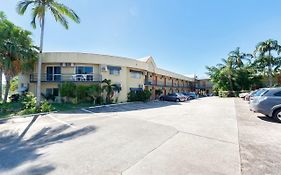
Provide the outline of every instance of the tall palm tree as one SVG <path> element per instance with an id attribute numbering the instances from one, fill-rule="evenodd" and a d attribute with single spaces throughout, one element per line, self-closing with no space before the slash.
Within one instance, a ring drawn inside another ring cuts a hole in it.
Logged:
<path id="1" fill-rule="evenodd" d="M 279 45 L 277 40 L 268 39 L 268 40 L 258 43 L 254 52 L 254 54 L 256 57 L 258 52 L 259 53 L 258 57 L 256 60 L 256 64 L 258 64 L 261 69 L 264 69 L 267 65 L 268 69 L 267 71 L 268 77 L 268 82 L 270 87 L 271 87 L 273 83 L 272 76 L 272 68 L 275 63 L 279 61 L 272 55 L 273 50 L 274 52 L 275 50 L 277 54 L 279 54 L 281 50 L 281 46 Z"/>
<path id="2" fill-rule="evenodd" d="M 249 62 L 250 62 L 250 59 L 254 57 L 253 56 L 252 54 L 249 54 L 241 52 L 239 47 L 236 48 L 236 49 L 232 51 L 228 54 L 229 58 L 233 60 L 237 67 L 237 68 L 241 68 L 244 64 L 243 60 L 244 61 L 245 60 Z"/>
<path id="3" fill-rule="evenodd" d="M 48 10 L 53 16 L 54 16 L 55 20 L 59 22 L 67 29 L 68 29 L 68 22 L 66 18 L 67 17 L 77 23 L 80 23 L 80 20 L 77 14 L 71 9 L 61 3 L 58 2 L 58 0 L 21 0 L 17 5 L 17 10 L 20 15 L 23 15 L 26 11 L 26 9 L 30 6 L 32 6 L 32 19 L 31 24 L 35 29 L 36 27 L 36 19 L 38 19 L 41 28 L 40 43 L 40 50 L 39 48 L 40 53 L 37 70 L 38 72 L 37 79 L 36 98 L 37 96 L 36 106 L 38 107 L 40 106 L 41 96 L 41 70 L 42 58 L 43 44 L 45 25 L 45 17 Z"/>

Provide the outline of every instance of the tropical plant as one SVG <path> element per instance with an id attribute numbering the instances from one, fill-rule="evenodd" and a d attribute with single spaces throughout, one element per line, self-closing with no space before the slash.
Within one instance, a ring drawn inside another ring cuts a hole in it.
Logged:
<path id="1" fill-rule="evenodd" d="M 68 102 L 69 102 L 70 99 L 68 98 L 75 98 L 76 96 L 76 91 L 77 87 L 76 84 L 75 84 L 72 82 L 65 82 L 59 85 L 59 89 L 61 97 L 65 97 L 67 103 Z"/>
<path id="2" fill-rule="evenodd" d="M 0 18 L 0 68 L 3 72 L 6 80 L 5 92 L 3 102 L 7 102 L 8 95 L 10 88 L 12 79 L 21 72 L 27 72 L 31 71 L 34 67 L 33 66 L 38 56 L 38 52 L 37 48 L 33 45 L 31 37 L 31 32 L 22 29 L 11 22 L 5 18 L 2 12 Z"/>
<path id="3" fill-rule="evenodd" d="M 132 101 L 130 102 L 137 101 L 141 101 L 145 102 L 149 100 L 152 94 L 149 90 L 145 90 L 141 91 L 130 91 L 128 94 L 128 101 Z"/>
<path id="4" fill-rule="evenodd" d="M 93 100 L 94 104 L 97 104 L 97 100 L 100 96 L 101 98 L 101 95 L 102 89 L 100 85 L 91 85 L 88 89 L 87 93 Z"/>
<path id="5" fill-rule="evenodd" d="M 37 98 L 36 105 L 37 109 L 40 105 L 41 95 L 41 68 L 42 58 L 43 44 L 45 25 L 45 19 L 47 11 L 48 11 L 54 16 L 55 20 L 59 22 L 67 29 L 68 29 L 68 22 L 66 18 L 67 17 L 71 19 L 73 21 L 80 24 L 80 20 L 78 16 L 73 10 L 61 3 L 60 3 L 56 0 L 21 0 L 17 5 L 17 10 L 20 15 L 23 15 L 26 11 L 26 9 L 30 6 L 32 6 L 32 19 L 31 24 L 35 29 L 36 27 L 36 19 L 38 19 L 40 26 L 41 30 L 40 41 L 40 54 L 38 62 L 38 66 L 37 71 L 38 71 L 37 80 L 37 85 L 36 94 Z"/>
<path id="6" fill-rule="evenodd" d="M 274 57 L 273 52 L 277 53 L 278 55 L 281 51 L 281 46 L 279 45 L 277 40 L 268 39 L 268 40 L 258 43 L 254 52 L 256 59 L 254 63 L 254 66 L 261 72 L 262 72 L 268 76 L 268 84 L 271 88 L 272 87 L 273 81 L 273 68 L 277 71 L 280 66 L 280 58 Z M 267 67 L 267 71 L 266 69 Z"/>
<path id="7" fill-rule="evenodd" d="M 103 83 L 102 90 L 103 91 L 107 92 L 106 93 L 106 103 L 112 103 L 112 98 L 114 94 L 114 92 L 119 91 L 120 91 L 120 87 L 115 84 L 113 84 L 112 85 L 111 80 L 105 79 L 101 82 Z"/>
<path id="8" fill-rule="evenodd" d="M 235 95 L 234 91 L 248 90 L 252 88 L 259 87 L 261 86 L 261 79 L 252 65 L 251 62 L 252 55 L 241 52 L 239 48 L 236 48 L 236 50 L 230 52 L 227 59 L 222 59 L 223 63 L 219 64 L 216 66 L 206 67 L 208 71 L 208 73 L 207 73 L 210 77 L 214 85 L 213 84 L 213 89 L 217 92 L 222 91 L 220 92 L 227 91 L 228 91 L 226 96 L 231 96 Z M 248 62 L 243 62 L 246 60 Z"/>
<path id="9" fill-rule="evenodd" d="M 228 58 L 232 60 L 235 64 L 237 68 L 239 68 L 243 66 L 244 64 L 243 60 L 244 62 L 244 60 L 248 61 L 249 64 L 251 60 L 252 57 L 253 59 L 253 55 L 252 54 L 248 54 L 246 53 L 240 52 L 240 48 L 238 46 L 236 49 L 232 51 L 228 54 Z"/>

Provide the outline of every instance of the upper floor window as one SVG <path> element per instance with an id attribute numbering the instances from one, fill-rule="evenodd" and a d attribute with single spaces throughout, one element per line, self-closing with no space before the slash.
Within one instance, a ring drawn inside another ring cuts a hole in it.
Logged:
<path id="1" fill-rule="evenodd" d="M 46 71 L 47 75 L 46 73 L 46 80 L 49 81 L 60 81 L 61 79 L 61 67 L 59 66 L 47 66 Z"/>
<path id="2" fill-rule="evenodd" d="M 77 66 L 76 69 L 76 74 L 93 74 L 93 67 L 87 66 Z"/>
<path id="3" fill-rule="evenodd" d="M 73 80 L 78 81 L 92 81 L 94 80 L 93 71 L 93 67 L 87 66 L 77 66 L 75 71 L 76 75 L 73 75 L 72 78 Z"/>
<path id="4" fill-rule="evenodd" d="M 109 74 L 112 75 L 120 75 L 120 73 L 121 67 L 113 66 L 107 66 L 108 70 L 109 70 Z"/>
<path id="5" fill-rule="evenodd" d="M 133 71 L 131 70 L 130 72 L 131 78 L 140 79 L 141 79 L 142 75 L 142 72 L 138 71 Z"/>

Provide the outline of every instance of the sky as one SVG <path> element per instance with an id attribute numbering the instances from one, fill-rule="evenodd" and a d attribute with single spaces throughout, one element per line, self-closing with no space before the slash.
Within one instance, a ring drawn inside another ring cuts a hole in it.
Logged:
<path id="1" fill-rule="evenodd" d="M 73 9 L 81 17 L 81 23 L 77 24 L 69 22 L 70 27 L 67 31 L 48 14 L 46 22 L 44 45 L 43 51 L 62 51 L 95 53 L 127 57 L 137 59 L 152 55 L 158 67 L 186 75 L 190 75 L 195 74 L 200 77 L 205 77 L 206 70 L 205 66 L 210 66 L 218 64 L 222 58 L 225 58 L 229 52 L 237 47 L 241 47 L 241 51 L 252 53 L 257 43 L 270 38 L 281 41 L 281 15 L 280 10 L 281 4 L 281 0 L 163 0 L 81 0 L 73 1 L 62 0 L 60 1 Z M 0 0 L 0 11 L 4 11 L 8 19 L 17 25 L 33 32 L 33 40 L 37 45 L 39 41 L 40 32 L 38 27 L 35 31 L 30 25 L 31 17 L 30 8 L 24 16 L 17 15 L 15 8 L 18 1 L 14 0 Z"/>

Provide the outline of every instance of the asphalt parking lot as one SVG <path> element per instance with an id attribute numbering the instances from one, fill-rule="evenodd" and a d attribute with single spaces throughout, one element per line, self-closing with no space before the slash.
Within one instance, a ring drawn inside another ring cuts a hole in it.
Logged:
<path id="1" fill-rule="evenodd" d="M 248 113 L 244 115 L 247 103 L 233 99 L 225 99 L 210 97 L 182 103 L 166 102 L 157 102 L 125 104 L 108 107 L 83 109 L 72 113 L 51 114 L 34 118 L 21 118 L 0 122 L 0 174 L 67 174 L 128 175 L 158 175 L 215 174 L 242 174 L 250 174 L 258 171 L 253 171 L 252 162 L 256 160 L 248 154 L 259 155 L 254 152 L 250 152 L 252 148 L 246 138 L 252 133 L 251 139 L 262 139 L 255 135 L 257 128 L 245 124 L 244 120 L 249 119 Z M 269 125 L 275 125 L 275 131 L 280 131 L 280 125 L 275 123 L 258 119 L 259 122 L 265 122 Z M 279 158 L 281 150 L 272 145 L 272 149 L 278 152 L 273 160 Z M 274 164 L 266 164 L 264 169 L 268 169 L 268 173 L 274 174 L 269 167 Z M 272 137 L 266 137 L 267 141 L 274 138 L 275 142 L 268 143 L 280 143 L 279 139 Z M 268 148 L 263 147 L 259 153 Z M 262 160 L 267 158 L 265 152 Z M 242 137 L 242 145 L 238 143 Z M 280 162 L 276 163 L 280 168 Z"/>
<path id="2" fill-rule="evenodd" d="M 272 174 L 277 175 L 281 174 L 281 136 L 281 123 L 277 123 L 272 119 L 258 113 L 254 113 L 249 111 L 248 102 L 244 101 L 240 99 L 235 99 L 235 103 L 236 107 L 238 124 L 239 130 L 239 138 L 241 161 L 241 168 L 242 174 L 248 175 L 257 174 L 255 175 L 264 174 Z"/>

